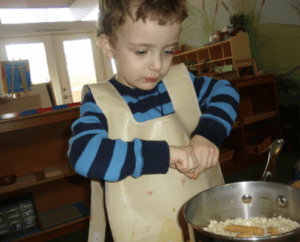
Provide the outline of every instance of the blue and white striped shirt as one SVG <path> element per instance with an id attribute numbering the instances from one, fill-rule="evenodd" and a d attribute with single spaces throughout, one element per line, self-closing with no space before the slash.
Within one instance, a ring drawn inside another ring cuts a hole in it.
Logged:
<path id="1" fill-rule="evenodd" d="M 137 138 L 130 142 L 125 142 L 119 139 L 115 140 L 108 139 L 108 126 L 106 118 L 101 109 L 96 104 L 91 92 L 88 92 L 85 96 L 80 111 L 80 118 L 73 123 L 72 128 L 72 136 L 69 142 L 69 148 L 68 155 L 71 165 L 78 174 L 88 178 L 109 181 L 118 181 L 130 176 L 137 177 L 147 174 L 166 174 L 169 168 L 169 145 L 164 141 L 157 141 L 153 140 L 149 141 L 137 139 Z M 220 81 L 207 77 L 196 78 L 190 73 L 192 79 L 202 115 L 196 128 L 192 135 L 198 134 L 208 139 L 219 147 L 221 146 L 225 138 L 229 135 L 233 123 L 237 116 L 239 101 L 239 95 L 229 82 L 224 80 Z M 113 78 L 110 81 L 119 92 L 128 105 L 134 117 L 138 122 L 142 122 L 174 113 L 174 109 L 164 83 L 161 81 L 154 89 L 147 91 L 136 89 L 132 89 L 121 84 Z"/>

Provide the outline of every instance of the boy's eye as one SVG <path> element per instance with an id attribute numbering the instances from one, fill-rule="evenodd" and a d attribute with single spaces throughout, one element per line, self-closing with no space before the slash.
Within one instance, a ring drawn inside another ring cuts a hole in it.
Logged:
<path id="1" fill-rule="evenodd" d="M 168 54 L 173 55 L 178 48 L 177 46 L 175 47 L 171 50 L 166 51 L 163 53 L 170 55 Z"/>
<path id="2" fill-rule="evenodd" d="M 174 52 L 175 51 L 166 51 L 163 53 L 170 55 L 168 54 L 172 54 L 173 56 Z"/>
<path id="3" fill-rule="evenodd" d="M 136 54 L 139 55 L 143 55 L 147 52 L 145 51 L 136 51 Z"/>

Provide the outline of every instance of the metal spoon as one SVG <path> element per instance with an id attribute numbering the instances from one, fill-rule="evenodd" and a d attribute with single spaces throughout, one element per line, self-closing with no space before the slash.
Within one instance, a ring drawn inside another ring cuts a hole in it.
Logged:
<path id="1" fill-rule="evenodd" d="M 283 146 L 284 142 L 284 140 L 282 139 L 276 139 L 278 140 L 274 140 L 272 143 L 266 150 L 269 150 L 268 160 L 267 163 L 266 168 L 263 174 L 261 181 L 267 181 L 267 178 L 270 177 L 270 179 L 273 183 L 274 181 L 274 169 L 277 158 Z"/>

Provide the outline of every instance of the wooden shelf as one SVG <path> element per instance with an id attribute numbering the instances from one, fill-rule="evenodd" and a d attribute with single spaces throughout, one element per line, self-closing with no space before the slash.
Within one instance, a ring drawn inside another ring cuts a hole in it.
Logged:
<path id="1" fill-rule="evenodd" d="M 194 65 L 195 67 L 200 66 L 211 63 L 220 62 L 218 61 L 232 60 L 232 57 L 228 57 L 226 58 L 222 58 L 209 61 L 201 63 L 196 64 Z"/>
<path id="2" fill-rule="evenodd" d="M 219 163 L 221 164 L 226 162 L 232 159 L 235 152 L 235 150 L 223 149 L 220 150 Z"/>
<path id="3" fill-rule="evenodd" d="M 78 118 L 79 118 L 79 111 L 80 107 L 76 106 L 78 107 L 72 107 L 59 110 L 52 111 L 36 114 L 8 119 L 0 120 L 0 134 L 3 133 L 18 130 L 40 126 L 48 124 L 60 122 L 68 120 L 74 120 Z"/>
<path id="4" fill-rule="evenodd" d="M 263 161 L 266 161 L 268 157 L 268 153 L 262 153 L 264 154 L 252 155 L 247 155 L 244 157 L 231 160 L 229 162 L 223 163 L 220 164 L 222 171 L 224 176 L 227 176 L 244 169 L 251 166 L 255 165 Z"/>
<path id="5" fill-rule="evenodd" d="M 260 113 L 247 116 L 244 117 L 244 124 L 247 125 L 248 125 L 260 122 L 266 120 L 276 117 L 276 116 L 278 112 L 276 111 L 271 111 L 267 112 L 262 112 Z"/>
<path id="6" fill-rule="evenodd" d="M 69 222 L 67 222 L 49 229 L 42 229 L 42 232 L 41 232 L 24 237 L 14 241 L 21 242 L 35 242 L 48 241 L 62 236 L 66 234 L 71 233 L 89 226 L 89 222 L 90 216 L 86 216 Z"/>
<path id="7" fill-rule="evenodd" d="M 254 165 L 267 159 L 267 152 L 260 154 L 247 154 L 247 140 L 249 137 L 260 136 L 268 136 L 273 140 L 281 138 L 281 129 L 279 117 L 278 104 L 276 88 L 275 74 L 264 74 L 260 75 L 252 76 L 230 80 L 231 84 L 236 88 L 240 95 L 240 100 L 239 111 L 237 121 L 232 125 L 232 130 L 239 128 L 238 132 L 232 132 L 228 138 L 224 142 L 224 147 L 228 147 L 228 149 L 235 150 L 234 157 L 230 160 L 220 159 L 221 168 L 224 176 L 232 174 L 246 168 Z"/>
<path id="8" fill-rule="evenodd" d="M 274 83 L 275 74 L 262 74 L 260 75 L 250 76 L 239 78 L 234 79 L 230 80 L 231 83 L 235 85 L 238 89 L 244 88 L 248 88 L 251 86 L 258 86 L 258 87 L 263 84 L 270 83 Z"/>
<path id="9" fill-rule="evenodd" d="M 232 128 L 232 129 L 236 129 L 240 127 L 240 122 L 238 120 L 234 122 Z"/>
<path id="10" fill-rule="evenodd" d="M 34 173 L 30 174 L 19 177 L 17 177 L 16 183 L 6 186 L 0 186 L 0 195 L 1 195 L 22 189 L 34 186 L 43 184 L 49 182 L 73 176 L 78 175 L 74 170 L 69 173 L 46 179 L 45 176 L 44 171 Z"/>
<path id="11" fill-rule="evenodd" d="M 80 115 L 80 106 L 76 106 L 47 112 L 7 119 L 0 120 L 0 161 L 6 161 L 1 163 L 0 176 L 5 176 L 11 174 L 15 174 L 17 178 L 16 182 L 7 186 L 0 186 L 0 195 L 1 199 L 9 198 L 30 192 L 34 198 L 37 211 L 39 214 L 45 212 L 70 204 L 81 201 L 85 204 L 90 204 L 90 180 L 79 175 L 71 169 L 67 155 L 68 147 L 68 142 L 71 136 L 71 125 Z M 84 228 L 89 226 L 89 216 L 82 217 L 45 230 L 41 223 L 42 231 L 19 239 L 16 241 L 37 242 L 44 242 Z"/>
<path id="12" fill-rule="evenodd" d="M 200 51 L 204 50 L 205 49 L 212 48 L 214 47 L 223 45 L 227 43 L 230 43 L 230 39 L 222 41 L 212 44 L 208 45 L 207 45 L 203 47 L 197 48 L 191 50 L 176 54 L 175 56 L 174 54 L 174 58 L 187 55 L 188 54 L 194 53 Z"/>
<path id="13" fill-rule="evenodd" d="M 251 58 L 251 54 L 249 41 L 249 37 L 247 33 L 239 33 L 235 36 L 231 37 L 227 40 L 222 41 L 191 50 L 176 54 L 173 58 L 173 64 L 178 64 L 182 62 L 187 64 L 186 61 L 195 63 L 194 67 L 197 67 L 197 74 L 200 75 L 202 71 L 201 68 L 204 65 L 213 63 L 217 63 L 217 66 L 233 65 L 234 69 L 234 64 L 236 60 Z"/>

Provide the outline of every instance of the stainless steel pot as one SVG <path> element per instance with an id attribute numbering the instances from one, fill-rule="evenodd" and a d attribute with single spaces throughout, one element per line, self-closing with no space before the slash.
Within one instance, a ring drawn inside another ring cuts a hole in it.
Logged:
<path id="1" fill-rule="evenodd" d="M 188 223 L 190 238 L 190 242 L 210 242 L 247 241 L 298 242 L 300 241 L 300 228 L 287 233 L 269 237 L 261 237 L 243 238 L 231 237 L 215 234 L 206 231 L 202 228 L 208 226 L 211 220 L 222 221 L 239 218 L 247 219 L 251 217 L 263 217 L 270 218 L 276 216 L 281 216 L 296 221 L 300 224 L 300 189 L 284 184 L 266 181 L 269 176 L 273 182 L 274 174 L 274 168 L 276 160 L 284 142 L 283 140 L 275 140 L 270 147 L 269 156 L 266 169 L 261 181 L 245 182 L 240 182 L 223 185 L 209 189 L 198 194 L 189 200 L 184 207 L 184 216 Z"/>

